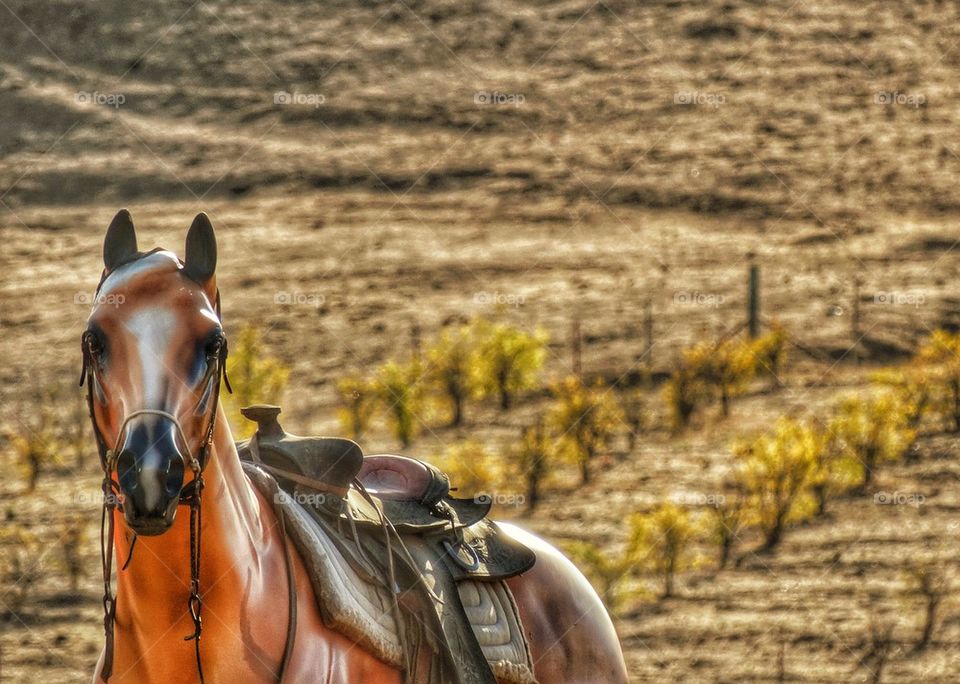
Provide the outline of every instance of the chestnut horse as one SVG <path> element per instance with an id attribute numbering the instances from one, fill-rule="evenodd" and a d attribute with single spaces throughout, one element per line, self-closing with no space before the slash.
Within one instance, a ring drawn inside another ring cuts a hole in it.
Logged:
<path id="1" fill-rule="evenodd" d="M 105 506 L 104 545 L 106 642 L 94 674 L 94 682 L 230 683 L 269 682 L 402 682 L 403 674 L 324 625 L 304 565 L 282 530 L 273 507 L 247 480 L 218 397 L 224 370 L 226 340 L 221 323 L 215 272 L 217 249 L 213 228 L 205 214 L 199 214 L 188 232 L 184 261 L 167 251 L 139 252 L 131 216 L 123 209 L 110 224 L 104 244 L 105 269 L 83 339 L 85 367 L 93 423 L 105 470 L 104 493 L 119 503 Z M 502 526 L 537 553 L 537 563 L 526 573 L 509 581 L 528 638 L 536 679 L 542 683 L 627 681 L 624 661 L 614 627 L 595 591 L 571 562 L 543 540 L 512 525 Z M 289 577 L 296 583 L 295 611 L 288 605 Z M 110 582 L 114 545 L 118 564 L 115 591 Z M 293 645 L 286 643 L 291 617 L 296 627 Z"/>

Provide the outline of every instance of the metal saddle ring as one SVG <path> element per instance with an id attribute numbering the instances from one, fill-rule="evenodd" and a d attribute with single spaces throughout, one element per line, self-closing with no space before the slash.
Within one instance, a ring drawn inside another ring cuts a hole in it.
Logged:
<path id="1" fill-rule="evenodd" d="M 448 540 L 444 539 L 442 543 L 447 552 L 459 566 L 468 572 L 473 572 L 479 569 L 480 565 L 480 560 L 475 550 L 461 538 L 455 548 Z M 473 561 L 468 564 L 459 553 L 458 549 L 466 549 Z"/>

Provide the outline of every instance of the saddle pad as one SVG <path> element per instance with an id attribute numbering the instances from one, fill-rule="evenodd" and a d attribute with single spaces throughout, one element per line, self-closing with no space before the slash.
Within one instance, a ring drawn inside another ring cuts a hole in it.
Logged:
<path id="1" fill-rule="evenodd" d="M 261 493 L 270 500 L 278 501 L 286 514 L 286 527 L 305 565 L 325 623 L 382 660 L 400 669 L 404 667 L 405 659 L 390 596 L 386 589 L 364 577 L 344 556 L 327 534 L 301 505 L 281 492 L 273 478 L 255 465 L 243 462 L 245 473 Z M 520 625 L 519 613 L 511 592 L 504 581 L 461 580 L 457 584 L 458 592 L 474 633 L 499 684 L 535 684 L 535 680 L 527 642 Z"/>

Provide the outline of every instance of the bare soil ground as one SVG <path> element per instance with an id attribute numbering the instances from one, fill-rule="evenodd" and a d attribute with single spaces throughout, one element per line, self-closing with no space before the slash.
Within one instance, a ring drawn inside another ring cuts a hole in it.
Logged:
<path id="1" fill-rule="evenodd" d="M 481 314 L 548 329 L 553 339 L 546 379 L 570 371 L 569 328 L 574 315 L 583 317 L 585 373 L 617 381 L 636 369 L 642 350 L 642 308 L 651 300 L 655 318 L 653 366 L 666 371 L 682 344 L 731 329 L 743 319 L 748 253 L 762 266 L 764 314 L 781 320 L 812 355 L 795 351 L 782 390 L 751 392 L 723 423 L 711 415 L 683 438 L 665 434 L 658 392 L 651 391 L 652 427 L 630 454 L 620 445 L 591 486 L 574 490 L 568 473 L 559 473 L 541 510 L 522 522 L 555 542 L 588 538 L 614 551 L 623 541 L 625 515 L 679 492 L 716 493 L 729 466 L 729 440 L 786 412 L 824 413 L 837 394 L 863 385 L 871 367 L 901 360 L 929 330 L 955 321 L 960 163 L 954 142 L 960 30 L 956 5 L 937 2 L 552 2 L 245 2 L 55 2 L 0 5 L 0 396 L 6 424 L 20 430 L 40 386 L 72 387 L 79 371 L 79 337 L 99 274 L 102 232 L 119 205 L 131 208 L 143 243 L 179 249 L 193 214 L 209 212 L 220 237 L 220 279 L 228 332 L 250 322 L 262 329 L 269 350 L 293 368 L 284 424 L 295 433 L 335 433 L 333 381 L 408 352 L 411 325 L 428 338 L 446 321 Z M 864 681 L 870 610 L 893 620 L 896 649 L 883 681 L 953 681 L 960 662 L 960 610 L 949 602 L 931 648 L 912 654 L 921 608 L 903 593 L 906 564 L 939 553 L 956 568 L 960 477 L 955 438 L 937 435 L 921 438 L 913 461 L 884 470 L 875 490 L 923 494 L 923 506 L 875 506 L 872 492 L 836 502 L 827 518 L 789 532 L 782 549 L 713 576 L 708 565 L 684 576 L 674 600 L 629 602 L 617 620 L 634 681 L 774 681 L 782 671 L 792 681 Z M 87 678 L 101 645 L 93 496 L 99 476 L 92 454 L 77 470 L 64 465 L 27 498 L 9 452 L 2 453 L 4 519 L 25 524 L 41 539 L 43 577 L 24 608 L 1 624 L 0 680 L 77 682 Z M 471 405 L 469 424 L 458 432 L 429 426 L 409 452 L 428 455 L 469 434 L 502 446 L 545 404 L 538 394 L 507 414 Z M 57 540 L 59 521 L 78 514 L 90 518 L 89 573 L 78 596 L 65 590 Z M 363 444 L 369 452 L 397 447 L 378 430 Z M 859 307 L 861 338 L 852 352 L 852 310 Z"/>

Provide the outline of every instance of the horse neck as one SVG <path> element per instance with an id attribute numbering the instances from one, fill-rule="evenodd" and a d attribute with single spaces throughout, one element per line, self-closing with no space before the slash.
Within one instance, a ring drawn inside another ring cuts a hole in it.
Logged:
<path id="1" fill-rule="evenodd" d="M 272 512 L 261 510 L 260 501 L 242 470 L 238 454 L 223 409 L 219 407 L 213 444 L 203 476 L 205 485 L 202 493 L 201 516 L 200 590 L 206 601 L 216 601 L 218 596 L 235 595 L 236 586 L 261 576 L 259 552 L 266 546 L 268 531 L 265 527 Z M 171 528 L 161 536 L 139 537 L 133 550 L 134 556 L 126 570 L 117 571 L 118 627 L 150 628 L 161 623 L 164 629 L 184 616 L 190 584 L 190 508 L 181 506 Z M 118 567 L 129 557 L 132 536 L 118 512 L 116 519 L 115 537 Z M 124 613 L 131 618 L 130 624 L 124 625 Z"/>

